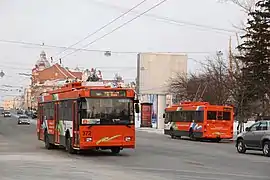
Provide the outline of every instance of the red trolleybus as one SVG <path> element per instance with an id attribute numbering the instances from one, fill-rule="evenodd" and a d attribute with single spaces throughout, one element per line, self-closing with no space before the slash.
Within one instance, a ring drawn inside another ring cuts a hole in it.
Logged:
<path id="1" fill-rule="evenodd" d="M 97 82 L 86 82 L 84 83 L 78 82 L 68 84 L 57 90 L 50 92 L 46 95 L 40 97 L 38 104 L 37 135 L 39 140 L 44 141 L 46 149 L 50 149 L 56 146 L 64 146 L 69 153 L 74 153 L 79 150 L 100 149 L 109 149 L 114 153 L 118 153 L 124 148 L 135 148 L 135 135 L 134 106 L 137 113 L 139 111 L 138 100 L 135 100 L 135 93 L 133 89 L 125 88 L 115 88 L 107 87 Z"/>
<path id="2" fill-rule="evenodd" d="M 165 115 L 164 113 L 165 122 L 164 133 L 171 136 L 173 138 L 184 136 L 187 136 L 193 139 L 208 139 L 219 142 L 222 139 L 229 139 L 233 138 L 233 125 L 234 121 L 233 116 L 233 107 L 229 106 L 211 105 L 207 102 L 184 102 L 177 105 L 174 105 L 165 109 Z"/>

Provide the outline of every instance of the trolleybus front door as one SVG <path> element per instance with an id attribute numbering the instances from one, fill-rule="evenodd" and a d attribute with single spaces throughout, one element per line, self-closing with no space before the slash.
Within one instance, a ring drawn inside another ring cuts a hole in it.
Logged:
<path id="1" fill-rule="evenodd" d="M 56 144 L 60 144 L 60 136 L 59 121 L 59 104 L 58 102 L 54 104 L 54 111 L 55 127 L 54 140 Z"/>
<path id="2" fill-rule="evenodd" d="M 39 140 L 44 140 L 44 115 L 43 108 L 43 104 L 39 104 L 38 111 L 39 112 L 38 117 L 37 128 L 38 132 Z"/>
<path id="3" fill-rule="evenodd" d="M 72 114 L 73 130 L 73 135 L 72 142 L 74 147 L 79 147 L 79 143 L 80 145 L 79 140 L 80 142 L 79 137 L 80 132 L 79 129 L 79 125 L 78 112 L 77 101 L 73 101 L 72 106 Z"/>

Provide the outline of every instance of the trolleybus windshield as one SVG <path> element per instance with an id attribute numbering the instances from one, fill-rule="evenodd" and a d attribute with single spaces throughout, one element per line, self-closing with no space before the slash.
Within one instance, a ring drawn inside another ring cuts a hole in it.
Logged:
<path id="1" fill-rule="evenodd" d="M 130 124 L 134 124 L 134 105 L 132 100 L 131 99 L 123 98 L 115 98 L 111 99 L 105 98 L 83 98 L 81 102 L 81 108 L 80 106 L 81 112 L 80 110 L 81 114 L 82 125 L 93 124 L 108 125 L 123 124 L 127 125 Z"/>

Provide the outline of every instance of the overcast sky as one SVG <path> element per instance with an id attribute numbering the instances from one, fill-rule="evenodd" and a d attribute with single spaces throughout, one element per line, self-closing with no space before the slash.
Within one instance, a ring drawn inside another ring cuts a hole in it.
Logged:
<path id="1" fill-rule="evenodd" d="M 88 49 L 103 50 L 108 50 L 118 52 L 188 52 L 189 61 L 188 66 L 188 71 L 195 71 L 199 65 L 198 61 L 203 61 L 206 56 L 213 56 L 217 50 L 222 50 L 226 56 L 228 49 L 229 36 L 233 36 L 233 46 L 237 46 L 235 33 L 229 31 L 237 30 L 232 25 L 240 25 L 241 21 L 245 20 L 245 14 L 235 5 L 231 3 L 219 3 L 218 0 L 169 0 L 147 14 L 132 22 L 111 34 L 89 46 Z M 28 42 L 33 43 L 57 46 L 70 46 L 118 16 L 140 2 L 142 0 L 0 0 L 0 40 Z M 5 78 L 0 79 L 0 85 L 8 84 L 13 85 L 27 85 L 29 78 L 19 76 L 18 72 L 30 73 L 32 68 L 39 57 L 41 50 L 45 51 L 48 57 L 52 57 L 56 60 L 70 52 L 70 50 L 57 56 L 56 55 L 64 49 L 42 47 L 0 42 L 0 70 L 3 70 L 6 74 Z M 136 53 L 112 53 L 112 57 L 107 57 L 101 52 L 79 51 L 63 58 L 64 65 L 71 68 L 80 67 L 88 68 L 97 67 L 103 72 L 104 78 L 109 79 L 113 78 L 115 72 L 119 72 L 126 80 L 133 80 L 136 75 Z M 135 13 L 131 13 L 122 18 L 115 23 L 74 47 L 79 48 L 85 45 L 108 32 L 142 12 L 161 1 L 162 0 L 149 0 L 137 8 Z M 153 18 L 153 15 L 181 22 L 187 22 L 182 24 Z M 208 28 L 201 28 L 200 25 L 224 29 L 224 31 L 219 31 Z M 16 92 L 8 92 L 1 95 L 11 95 Z M 187 23 L 196 25 L 188 25 Z"/>

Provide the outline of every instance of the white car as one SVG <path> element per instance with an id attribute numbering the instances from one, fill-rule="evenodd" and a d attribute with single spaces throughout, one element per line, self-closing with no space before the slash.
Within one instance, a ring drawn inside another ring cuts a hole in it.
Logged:
<path id="1" fill-rule="evenodd" d="M 20 115 L 18 118 L 18 124 L 26 124 L 30 125 L 30 120 L 28 116 L 26 115 Z"/>
<path id="2" fill-rule="evenodd" d="M 4 117 L 11 117 L 11 113 L 8 111 L 6 111 L 2 114 L 4 114 Z"/>

